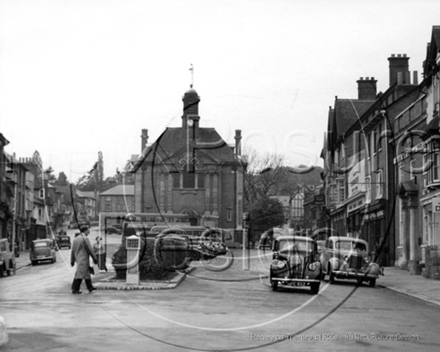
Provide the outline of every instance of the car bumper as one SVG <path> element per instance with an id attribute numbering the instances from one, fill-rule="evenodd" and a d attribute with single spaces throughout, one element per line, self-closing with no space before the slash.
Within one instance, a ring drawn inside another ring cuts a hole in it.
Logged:
<path id="1" fill-rule="evenodd" d="M 274 277 L 273 278 L 272 276 L 271 281 L 277 281 L 280 283 L 288 284 L 291 283 L 302 283 L 308 285 L 312 283 L 319 283 L 322 281 L 319 279 L 297 279 Z"/>
<path id="2" fill-rule="evenodd" d="M 368 279 L 375 279 L 379 278 L 379 274 L 362 272 L 356 271 L 348 271 L 342 270 L 344 271 L 335 271 L 333 272 L 336 278 L 343 279 L 343 278 L 352 279 L 361 279 L 359 278 Z"/>
<path id="3" fill-rule="evenodd" d="M 38 261 L 51 260 L 55 258 L 52 256 L 42 256 L 41 255 L 37 256 L 31 257 L 31 261 Z"/>

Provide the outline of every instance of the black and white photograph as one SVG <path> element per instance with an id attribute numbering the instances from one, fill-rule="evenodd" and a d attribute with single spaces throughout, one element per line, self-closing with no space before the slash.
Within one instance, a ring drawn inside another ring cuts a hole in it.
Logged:
<path id="1" fill-rule="evenodd" d="M 0 351 L 89 352 L 290 351 L 440 351 L 440 1 L 430 0 L 333 0 L 0 0 Z"/>

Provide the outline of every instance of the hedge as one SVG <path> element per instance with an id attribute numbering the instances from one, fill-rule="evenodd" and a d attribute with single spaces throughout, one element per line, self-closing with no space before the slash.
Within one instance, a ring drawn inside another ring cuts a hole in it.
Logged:
<path id="1" fill-rule="evenodd" d="M 175 275 L 176 270 L 182 270 L 187 268 L 188 264 L 186 260 L 187 255 L 186 251 L 159 251 L 155 257 L 154 250 L 154 238 L 142 238 L 140 253 L 141 256 L 139 264 L 140 280 L 160 280 L 169 279 Z M 116 275 L 116 279 L 126 279 L 126 270 L 124 266 L 127 262 L 127 253 L 124 241 L 113 255 L 112 260 L 113 265 L 122 265 L 120 270 L 117 266 L 115 267 Z"/>

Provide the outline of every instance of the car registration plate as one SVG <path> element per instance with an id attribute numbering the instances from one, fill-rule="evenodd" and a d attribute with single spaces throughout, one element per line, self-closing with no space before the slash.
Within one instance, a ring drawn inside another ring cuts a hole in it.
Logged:
<path id="1" fill-rule="evenodd" d="M 292 286 L 301 287 L 307 286 L 309 284 L 306 282 L 292 282 Z"/>
<path id="2" fill-rule="evenodd" d="M 40 259 L 46 257 L 43 255 L 38 255 L 37 258 Z"/>

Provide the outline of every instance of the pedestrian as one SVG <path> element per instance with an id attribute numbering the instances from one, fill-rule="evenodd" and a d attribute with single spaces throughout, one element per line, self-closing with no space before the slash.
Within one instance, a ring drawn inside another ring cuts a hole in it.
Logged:
<path id="1" fill-rule="evenodd" d="M 107 271 L 106 264 L 106 255 L 104 246 L 102 244 L 102 238 L 98 236 L 95 238 L 96 241 L 93 247 L 94 252 L 96 256 L 97 256 L 99 269 Z"/>
<path id="2" fill-rule="evenodd" d="M 96 256 L 93 251 L 93 249 L 87 236 L 88 236 L 90 232 L 88 226 L 84 225 L 80 227 L 80 234 L 74 238 L 71 253 L 71 266 L 73 267 L 76 262 L 77 266 L 76 270 L 72 284 L 72 294 L 81 294 L 80 288 L 82 280 L 84 279 L 88 290 L 91 292 L 97 288 L 92 285 L 90 270 L 90 257 L 92 257 L 94 263 L 97 264 L 98 261 Z"/>

